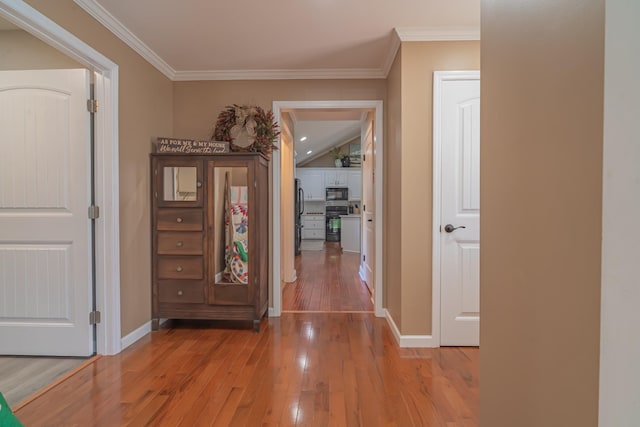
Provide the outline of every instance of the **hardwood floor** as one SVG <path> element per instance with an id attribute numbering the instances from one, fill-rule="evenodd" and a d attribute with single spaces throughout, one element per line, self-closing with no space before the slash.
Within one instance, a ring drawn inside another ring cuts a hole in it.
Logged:
<path id="1" fill-rule="evenodd" d="M 296 281 L 285 285 L 282 292 L 282 311 L 330 311 L 334 312 L 373 311 L 373 306 L 370 294 L 365 283 L 360 278 L 358 272 L 360 260 L 360 254 L 347 252 L 341 253 L 339 242 L 326 242 L 324 251 L 302 251 L 301 255 L 296 257 L 295 266 L 298 277 Z"/>
<path id="2" fill-rule="evenodd" d="M 368 313 L 284 313 L 282 317 L 265 320 L 259 334 L 249 330 L 211 328 L 212 322 L 181 323 L 172 328 L 151 333 L 118 355 L 100 358 L 17 411 L 17 415 L 26 426 L 291 426 L 478 426 L 478 348 L 399 349 L 386 322 Z"/>

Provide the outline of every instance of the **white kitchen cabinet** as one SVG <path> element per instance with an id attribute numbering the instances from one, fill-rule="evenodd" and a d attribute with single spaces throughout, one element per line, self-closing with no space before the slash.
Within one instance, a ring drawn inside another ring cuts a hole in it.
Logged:
<path id="1" fill-rule="evenodd" d="M 296 168 L 296 177 L 300 179 L 302 188 L 304 192 L 304 199 L 308 201 L 325 201 L 325 196 L 324 173 L 322 170 L 310 168 Z"/>
<path id="2" fill-rule="evenodd" d="M 326 187 L 347 187 L 347 180 L 348 172 L 339 168 L 335 169 L 331 169 L 325 170 L 324 178 L 324 182 Z"/>
<path id="3" fill-rule="evenodd" d="M 354 201 L 360 201 L 362 196 L 362 174 L 361 170 L 349 170 L 347 177 L 347 184 L 349 191 L 349 200 Z"/>
<path id="4" fill-rule="evenodd" d="M 361 246 L 361 215 L 343 215 L 341 218 L 341 247 L 344 252 L 360 252 Z"/>
<path id="5" fill-rule="evenodd" d="M 302 239 L 314 239 L 325 240 L 325 228 L 326 224 L 324 215 L 304 215 L 303 213 L 302 218 Z"/>

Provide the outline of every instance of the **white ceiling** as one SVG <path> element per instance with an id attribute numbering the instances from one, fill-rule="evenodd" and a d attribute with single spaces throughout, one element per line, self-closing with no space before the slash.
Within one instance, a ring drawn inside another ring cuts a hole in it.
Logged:
<path id="1" fill-rule="evenodd" d="M 244 0 L 74 0 L 173 80 L 307 78 L 385 78 L 398 45 L 398 38 L 409 41 L 417 40 L 479 39 L 480 0 L 286 0 L 266 1 Z"/>
<path id="2" fill-rule="evenodd" d="M 321 118 L 308 121 L 294 121 L 294 138 L 295 160 L 296 165 L 312 160 L 325 154 L 332 148 L 343 144 L 355 138 L 359 138 L 361 125 L 359 120 L 325 120 Z M 301 141 L 302 137 L 306 137 L 305 141 Z"/>

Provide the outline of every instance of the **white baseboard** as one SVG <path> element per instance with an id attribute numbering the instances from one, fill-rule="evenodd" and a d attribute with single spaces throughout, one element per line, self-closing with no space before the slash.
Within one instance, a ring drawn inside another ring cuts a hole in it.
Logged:
<path id="1" fill-rule="evenodd" d="M 271 317 L 280 317 L 280 314 L 276 314 L 276 312 L 274 308 L 273 307 L 269 307 L 268 310 L 268 316 Z"/>
<path id="2" fill-rule="evenodd" d="M 149 321 L 127 335 L 121 338 L 121 351 L 125 349 L 146 335 L 151 331 L 151 321 Z"/>
<path id="3" fill-rule="evenodd" d="M 362 264 L 360 264 L 359 271 L 359 275 L 360 279 L 366 282 L 365 277 L 364 270 Z"/>
<path id="4" fill-rule="evenodd" d="M 399 347 L 404 348 L 433 348 L 440 347 L 435 342 L 432 335 L 401 335 L 401 334 L 388 310 L 384 309 L 386 319 L 393 333 Z"/>

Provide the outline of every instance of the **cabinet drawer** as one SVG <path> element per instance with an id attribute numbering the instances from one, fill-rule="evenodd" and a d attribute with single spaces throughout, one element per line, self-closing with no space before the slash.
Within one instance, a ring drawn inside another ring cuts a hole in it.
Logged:
<path id="1" fill-rule="evenodd" d="M 158 298 L 160 303 L 205 303 L 204 283 L 197 281 L 160 281 L 158 285 Z"/>
<path id="2" fill-rule="evenodd" d="M 201 209 L 158 209 L 157 214 L 157 230 L 178 231 L 199 231 L 203 230 L 203 213 Z"/>
<path id="3" fill-rule="evenodd" d="M 324 240 L 325 238 L 325 234 L 324 229 L 303 229 L 302 234 L 302 238 L 305 239 L 320 239 Z"/>
<path id="4" fill-rule="evenodd" d="M 304 228 L 309 229 L 324 229 L 325 225 L 325 221 L 323 220 L 308 220 L 308 219 L 304 221 Z"/>
<path id="5" fill-rule="evenodd" d="M 324 223 L 325 219 L 325 216 L 323 215 L 303 215 L 302 217 L 303 221 L 320 221 Z"/>
<path id="6" fill-rule="evenodd" d="M 158 256 L 158 279 L 204 279 L 203 258 L 204 257 L 194 256 L 172 257 L 164 256 Z"/>
<path id="7" fill-rule="evenodd" d="M 161 255 L 203 255 L 203 234 L 200 232 L 159 232 L 157 236 L 157 253 Z"/>

